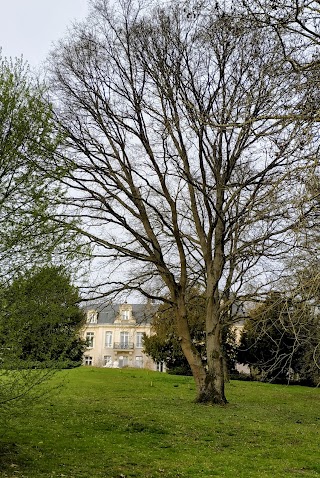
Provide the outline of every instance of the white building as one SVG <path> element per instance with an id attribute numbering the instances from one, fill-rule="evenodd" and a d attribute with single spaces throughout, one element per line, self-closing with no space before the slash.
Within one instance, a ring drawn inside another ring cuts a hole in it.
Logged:
<path id="1" fill-rule="evenodd" d="M 111 367 L 118 368 L 127 367 L 145 368 L 153 370 L 158 368 L 151 358 L 147 357 L 143 352 L 143 335 L 151 336 L 151 321 L 153 316 L 156 311 L 156 307 L 150 304 L 124 304 L 92 305 L 86 308 L 87 322 L 82 332 L 82 336 L 87 342 L 87 348 L 84 354 L 84 365 L 102 367 Z"/>

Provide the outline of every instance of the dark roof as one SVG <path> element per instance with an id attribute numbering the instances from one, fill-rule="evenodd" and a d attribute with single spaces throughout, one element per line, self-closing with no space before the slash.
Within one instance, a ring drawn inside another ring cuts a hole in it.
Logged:
<path id="1" fill-rule="evenodd" d="M 85 310 L 96 310 L 98 313 L 97 324 L 113 324 L 116 318 L 119 313 L 119 306 L 125 304 L 118 304 L 93 303 L 86 305 Z M 150 324 L 154 315 L 159 307 L 153 304 L 127 304 L 132 306 L 132 314 L 137 324 Z"/>

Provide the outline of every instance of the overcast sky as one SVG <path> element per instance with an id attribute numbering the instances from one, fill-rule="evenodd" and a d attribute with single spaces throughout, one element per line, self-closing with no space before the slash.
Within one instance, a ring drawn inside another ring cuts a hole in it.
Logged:
<path id="1" fill-rule="evenodd" d="M 53 43 L 57 41 L 66 34 L 68 27 L 75 21 L 82 20 L 88 15 L 88 0 L 0 0 L 0 47 L 2 47 L 2 56 L 15 57 L 23 55 L 24 59 L 30 63 L 31 67 L 40 68 L 52 47 Z"/>

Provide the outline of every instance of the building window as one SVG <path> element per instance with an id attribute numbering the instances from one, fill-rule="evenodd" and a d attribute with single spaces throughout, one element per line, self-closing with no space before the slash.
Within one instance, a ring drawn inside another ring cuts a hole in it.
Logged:
<path id="1" fill-rule="evenodd" d="M 87 332 L 86 335 L 86 339 L 87 347 L 89 348 L 93 348 L 94 344 L 94 332 Z"/>
<path id="2" fill-rule="evenodd" d="M 136 356 L 135 360 L 136 368 L 143 368 L 143 357 L 141 356 Z"/>
<path id="3" fill-rule="evenodd" d="M 128 356 L 119 356 L 119 368 L 127 367 L 129 363 Z"/>
<path id="4" fill-rule="evenodd" d="M 106 355 L 105 357 L 104 355 L 104 366 L 109 367 L 107 366 L 112 366 L 112 357 L 110 355 Z"/>
<path id="5" fill-rule="evenodd" d="M 106 331 L 105 334 L 105 347 L 110 348 L 112 348 L 112 332 L 110 331 Z"/>
<path id="6" fill-rule="evenodd" d="M 92 356 L 89 356 L 85 355 L 84 358 L 84 362 L 86 366 L 92 366 L 93 362 L 93 360 Z"/>
<path id="7" fill-rule="evenodd" d="M 120 332 L 120 348 L 124 349 L 128 349 L 129 347 L 129 333 L 127 332 Z"/>
<path id="8" fill-rule="evenodd" d="M 136 347 L 138 348 L 142 348 L 143 346 L 143 339 L 144 333 L 140 332 L 137 332 L 136 335 Z"/>
<path id="9" fill-rule="evenodd" d="M 97 323 L 97 312 L 93 310 L 89 310 L 87 314 L 87 323 Z"/>
<path id="10" fill-rule="evenodd" d="M 121 316 L 122 320 L 127 321 L 129 320 L 130 316 L 130 311 L 128 310 L 124 310 L 121 312 Z"/>

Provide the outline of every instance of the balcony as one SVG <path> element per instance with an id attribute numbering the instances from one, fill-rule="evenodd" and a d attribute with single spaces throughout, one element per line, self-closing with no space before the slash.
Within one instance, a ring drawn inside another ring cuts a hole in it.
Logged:
<path id="1" fill-rule="evenodd" d="M 134 348 L 134 343 L 130 342 L 115 342 L 113 348 L 117 350 L 133 350 Z"/>

